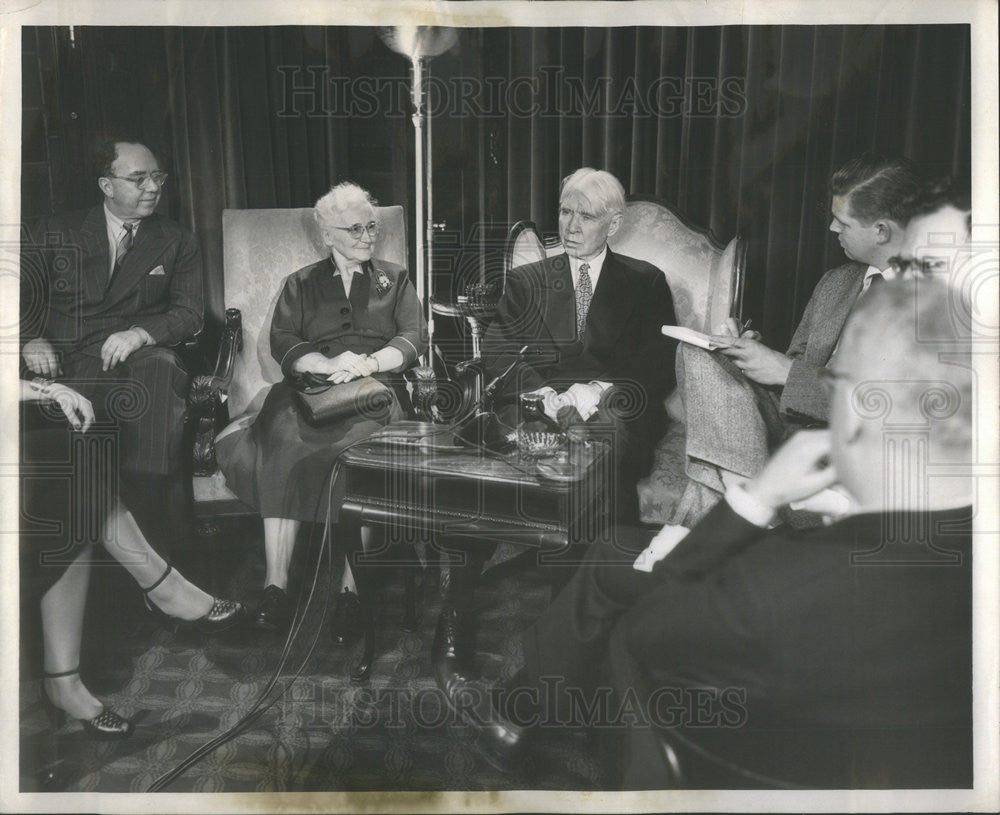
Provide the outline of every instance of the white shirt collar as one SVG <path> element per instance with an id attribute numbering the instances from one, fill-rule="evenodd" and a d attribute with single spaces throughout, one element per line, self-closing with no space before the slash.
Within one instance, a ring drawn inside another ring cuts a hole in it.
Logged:
<path id="1" fill-rule="evenodd" d="M 117 242 L 121 238 L 125 221 L 114 214 L 105 203 L 104 208 L 109 237 L 112 241 L 113 246 L 117 246 Z M 133 219 L 130 221 L 133 225 L 133 234 L 136 233 L 141 225 L 141 219 Z"/>
<path id="2" fill-rule="evenodd" d="M 103 206 L 106 220 L 106 227 L 109 244 L 109 277 L 113 272 L 116 260 L 117 250 L 118 244 L 123 236 L 125 221 L 112 213 L 105 202 Z M 142 222 L 141 219 L 133 219 L 129 222 L 133 224 L 133 240 L 137 233 Z"/>
<path id="3" fill-rule="evenodd" d="M 895 270 L 890 266 L 884 270 L 876 268 L 875 266 L 869 265 L 866 271 L 862 287 L 862 293 L 866 292 L 870 287 L 872 278 L 877 275 L 882 276 L 886 281 L 890 281 L 896 278 Z"/>
<path id="4" fill-rule="evenodd" d="M 608 247 L 606 243 L 603 249 L 597 256 L 586 261 L 573 257 L 569 257 L 574 290 L 577 287 L 579 275 L 579 269 L 582 263 L 586 262 L 589 267 L 588 274 L 590 278 L 592 286 L 592 291 L 596 289 L 598 279 L 608 252 Z"/>
<path id="5" fill-rule="evenodd" d="M 335 274 L 340 276 L 346 296 L 349 298 L 353 280 L 354 274 L 363 274 L 365 271 L 365 263 L 359 264 L 355 269 L 341 269 L 331 253 L 330 260 Z"/>

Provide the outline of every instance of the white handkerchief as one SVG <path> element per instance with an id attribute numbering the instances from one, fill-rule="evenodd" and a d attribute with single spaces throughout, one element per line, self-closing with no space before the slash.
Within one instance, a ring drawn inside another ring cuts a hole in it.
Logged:
<path id="1" fill-rule="evenodd" d="M 149 272 L 149 276 L 160 275 L 160 276 L 165 275 L 165 271 L 163 266 L 159 265 Z"/>
<path id="2" fill-rule="evenodd" d="M 691 530 L 685 526 L 668 524 L 663 527 L 651 541 L 647 548 L 642 551 L 633 563 L 633 568 L 646 572 L 651 572 L 655 564 L 668 555 L 680 541 L 684 539 Z"/>

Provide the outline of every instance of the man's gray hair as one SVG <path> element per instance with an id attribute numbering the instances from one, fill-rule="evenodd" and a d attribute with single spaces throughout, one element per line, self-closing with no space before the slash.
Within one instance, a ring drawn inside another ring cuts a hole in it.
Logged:
<path id="1" fill-rule="evenodd" d="M 623 214 L 625 210 L 625 189 L 615 176 L 604 170 L 598 170 L 588 167 L 582 167 L 563 179 L 560 190 L 560 203 L 571 193 L 578 194 L 585 199 L 596 214 L 617 213 Z"/>
<path id="2" fill-rule="evenodd" d="M 369 204 L 376 207 L 377 203 L 368 191 L 353 182 L 347 181 L 334 185 L 330 190 L 317 200 L 314 206 L 314 217 L 321 226 L 325 222 L 332 222 L 336 220 L 339 213 L 356 203 Z"/>

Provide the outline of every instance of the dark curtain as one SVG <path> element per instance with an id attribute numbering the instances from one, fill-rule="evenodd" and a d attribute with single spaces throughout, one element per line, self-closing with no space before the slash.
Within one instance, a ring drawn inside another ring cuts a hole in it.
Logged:
<path id="1" fill-rule="evenodd" d="M 531 218 L 545 231 L 554 231 L 559 179 L 580 165 L 603 167 L 617 175 L 630 193 L 659 196 L 726 241 L 738 232 L 750 242 L 745 311 L 778 349 L 785 345 L 818 278 L 843 257 L 828 232 L 827 179 L 839 163 L 866 150 L 909 155 L 931 173 L 967 174 L 971 162 L 969 26 L 935 26 L 786 26 L 673 28 L 464 29 L 453 49 L 430 62 L 427 106 L 431 115 L 435 223 L 434 290 L 442 294 L 498 265 L 505 229 L 516 220 Z M 307 206 L 335 180 L 355 179 L 385 203 L 402 203 L 413 219 L 413 145 L 407 60 L 389 50 L 369 27 L 77 28 L 70 43 L 67 29 L 25 29 L 25 42 L 52 37 L 54 48 L 39 48 L 41 99 L 34 111 L 25 79 L 25 151 L 48 153 L 50 185 L 67 191 L 49 197 L 24 188 L 23 201 L 50 201 L 52 207 L 84 206 L 97 200 L 92 177 L 83 172 L 85 152 L 97 131 L 124 128 L 165 151 L 172 176 L 164 205 L 169 214 L 196 229 L 205 253 L 210 316 L 222 313 L 221 212 L 223 208 Z M 38 151 L 36 123 L 44 118 L 46 149 Z M 23 187 L 42 183 L 35 171 L 22 177 Z"/>
<path id="2" fill-rule="evenodd" d="M 563 85 L 582 78 L 582 88 L 602 90 L 589 109 L 579 103 L 564 116 L 508 117 L 503 125 L 505 177 L 490 187 L 496 198 L 487 201 L 487 212 L 512 222 L 525 217 L 554 232 L 559 179 L 580 165 L 603 167 L 617 175 L 631 194 L 655 195 L 676 206 L 725 241 L 738 233 L 749 241 L 749 267 L 744 309 L 777 348 L 786 345 L 816 282 L 824 271 L 844 259 L 829 231 L 827 184 L 830 173 L 846 160 L 868 150 L 911 156 L 930 174 L 967 174 L 971 158 L 968 26 L 787 26 L 751 27 L 509 30 L 485 32 L 487 74 L 537 76 L 541 88 L 546 69 L 562 69 Z M 662 90 L 651 102 L 633 102 L 658 86 Z"/>

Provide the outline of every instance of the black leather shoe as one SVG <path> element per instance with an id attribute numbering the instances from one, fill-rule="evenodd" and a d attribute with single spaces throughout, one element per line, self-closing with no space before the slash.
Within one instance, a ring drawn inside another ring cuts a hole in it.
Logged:
<path id="1" fill-rule="evenodd" d="M 331 633 L 333 641 L 339 645 L 348 645 L 358 640 L 362 635 L 361 614 L 361 605 L 358 595 L 345 588 L 337 597 L 331 625 Z"/>
<path id="2" fill-rule="evenodd" d="M 494 712 L 493 717 L 478 725 L 473 725 L 477 732 L 475 744 L 480 755 L 495 769 L 504 773 L 513 773 L 524 759 L 527 730 L 504 719 Z"/>
<path id="3" fill-rule="evenodd" d="M 263 594 L 254 614 L 254 624 L 258 627 L 266 630 L 273 631 L 285 629 L 289 625 L 292 614 L 291 604 L 286 591 L 272 584 L 265 587 Z"/>
<path id="4" fill-rule="evenodd" d="M 504 717 L 494 706 L 490 694 L 481 682 L 459 672 L 449 674 L 443 686 L 439 673 L 436 677 L 450 707 L 474 732 L 476 749 L 488 763 L 500 772 L 509 773 L 515 770 L 523 758 L 528 730 Z"/>
<path id="5" fill-rule="evenodd" d="M 467 634 L 459 611 L 446 605 L 440 613 L 431 652 L 436 683 L 450 701 L 453 687 L 459 688 L 465 684 L 471 674 L 469 654 L 466 645 Z"/>

